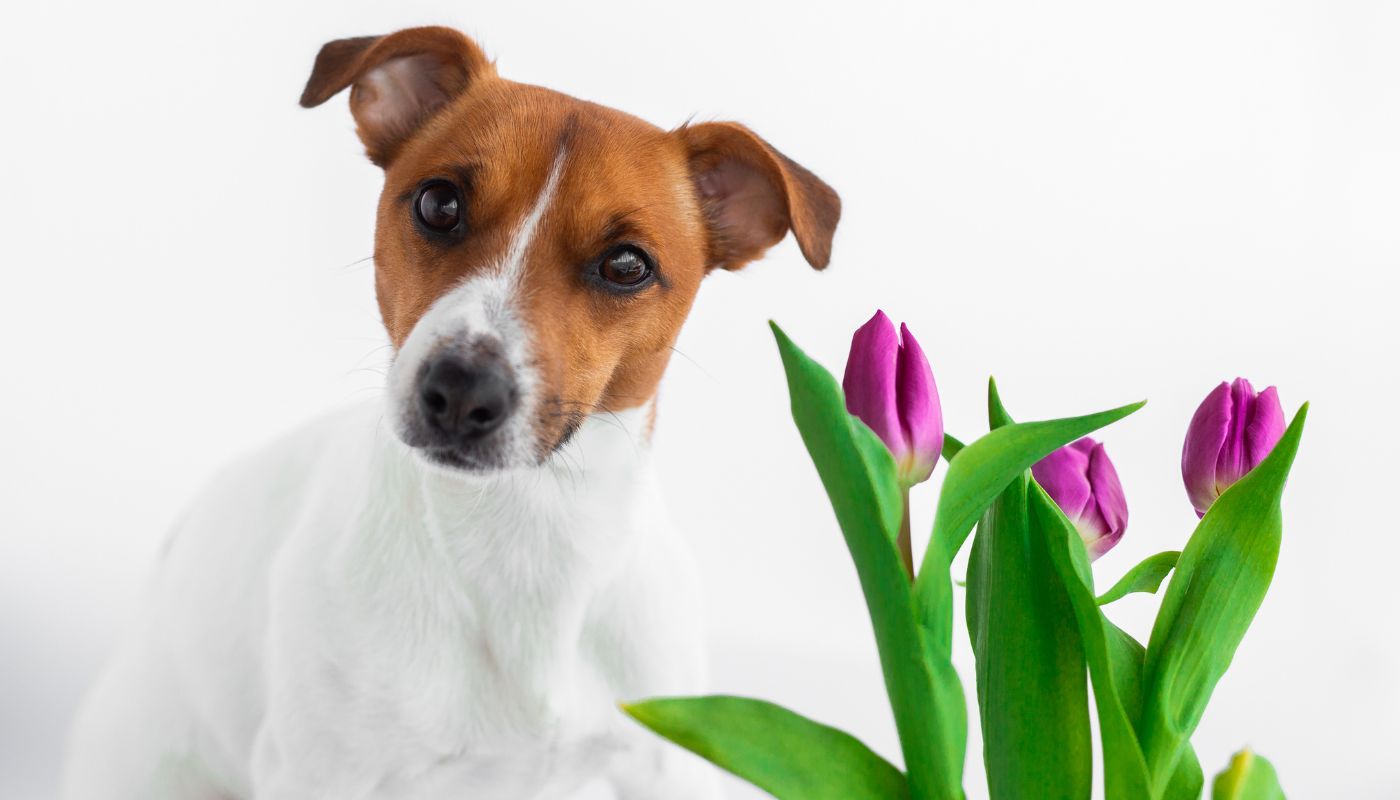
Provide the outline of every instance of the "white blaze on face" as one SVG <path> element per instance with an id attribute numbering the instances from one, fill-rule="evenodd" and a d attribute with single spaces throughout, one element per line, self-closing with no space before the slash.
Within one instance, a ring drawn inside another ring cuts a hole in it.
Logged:
<path id="1" fill-rule="evenodd" d="M 503 352 L 514 376 L 519 399 L 515 413 L 498 434 L 500 462 L 507 467 L 533 464 L 537 458 L 533 424 L 538 378 L 532 366 L 528 327 L 523 322 L 516 304 L 530 244 L 556 193 L 566 152 L 561 148 L 554 158 L 544 186 L 514 232 L 502 257 L 487 269 L 473 273 L 433 303 L 417 323 L 395 357 L 388 376 L 390 412 L 397 435 L 407 443 L 414 444 L 413 430 L 420 424 L 417 400 L 418 378 L 426 361 L 444 348 L 453 349 L 469 360 L 474 347 L 485 345 Z"/>

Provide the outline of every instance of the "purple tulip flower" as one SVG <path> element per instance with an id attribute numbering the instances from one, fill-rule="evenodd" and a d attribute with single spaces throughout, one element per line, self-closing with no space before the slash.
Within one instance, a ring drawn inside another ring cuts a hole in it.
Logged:
<path id="1" fill-rule="evenodd" d="M 869 426 L 889 448 L 897 463 L 899 479 L 906 488 L 928 479 L 941 453 L 944 431 L 940 402 L 932 371 L 918 343 L 903 324 L 897 336 L 891 320 L 880 310 L 854 334 L 843 383 L 848 411 Z"/>
<path id="2" fill-rule="evenodd" d="M 1222 493 L 1260 463 L 1278 442 L 1285 430 L 1284 414 L 1275 386 L 1256 393 L 1248 380 L 1239 377 L 1232 383 L 1222 383 L 1208 395 L 1198 408 L 1190 423 L 1182 452 L 1182 474 L 1189 498 L 1198 515 L 1202 516 Z"/>
<path id="3" fill-rule="evenodd" d="M 1031 467 L 1034 477 L 1077 528 L 1093 561 L 1107 552 L 1122 538 L 1128 521 L 1128 510 L 1120 480 L 1102 444 L 1086 437 L 1053 452 Z"/>

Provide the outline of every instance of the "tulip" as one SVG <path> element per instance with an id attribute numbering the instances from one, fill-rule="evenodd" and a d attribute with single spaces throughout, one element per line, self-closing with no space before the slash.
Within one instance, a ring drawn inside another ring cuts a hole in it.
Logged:
<path id="1" fill-rule="evenodd" d="M 843 381 L 847 410 L 860 419 L 885 443 L 895 459 L 898 479 L 904 498 L 903 521 L 896 542 L 905 569 L 910 578 L 914 575 L 908 498 L 910 487 L 928 479 L 941 453 L 944 434 L 941 407 L 933 373 L 921 348 L 906 326 L 901 325 L 898 336 L 889 318 L 880 310 L 854 334 Z"/>
<path id="2" fill-rule="evenodd" d="M 1122 537 L 1128 521 L 1128 510 L 1119 477 L 1102 444 L 1086 437 L 1053 452 L 1031 467 L 1033 476 L 1077 528 L 1093 561 L 1113 547 Z"/>
<path id="3" fill-rule="evenodd" d="M 1284 414 L 1275 386 L 1256 394 L 1248 380 L 1238 378 L 1232 383 L 1222 383 L 1205 398 L 1191 419 L 1182 453 L 1182 474 L 1189 498 L 1198 515 L 1202 516 L 1222 493 L 1260 463 L 1278 442 L 1285 430 Z"/>
<path id="4" fill-rule="evenodd" d="M 898 336 L 889 318 L 880 310 L 854 334 L 843 382 L 848 411 L 869 426 L 886 445 L 895 457 L 900 483 L 906 488 L 928 479 L 941 453 L 944 432 L 940 402 L 932 371 L 921 348 L 906 326 L 901 325 Z"/>

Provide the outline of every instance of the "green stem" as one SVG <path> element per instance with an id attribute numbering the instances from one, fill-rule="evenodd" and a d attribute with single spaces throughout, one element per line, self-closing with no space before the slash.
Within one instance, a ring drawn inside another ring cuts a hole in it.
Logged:
<path id="1" fill-rule="evenodd" d="M 897 540 L 897 545 L 902 563 L 911 581 L 914 576 L 910 511 L 910 487 L 902 486 L 903 511 L 901 527 Z"/>

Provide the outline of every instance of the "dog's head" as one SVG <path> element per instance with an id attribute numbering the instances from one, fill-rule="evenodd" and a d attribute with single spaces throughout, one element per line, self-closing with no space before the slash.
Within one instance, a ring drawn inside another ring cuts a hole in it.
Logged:
<path id="1" fill-rule="evenodd" d="M 398 436 L 436 463 L 477 471 L 531 465 L 547 460 L 594 411 L 638 407 L 651 399 L 703 277 L 714 268 L 738 269 L 792 232 L 808 262 L 818 270 L 827 264 L 840 201 L 826 184 L 739 124 L 706 122 L 667 132 L 629 115 L 545 89 L 501 79 L 478 45 L 454 29 L 430 27 L 327 43 L 320 51 L 300 103 L 315 107 L 349 86 L 351 110 L 370 159 L 385 170 L 374 249 L 378 303 L 396 354 L 389 376 L 390 410 Z"/>

